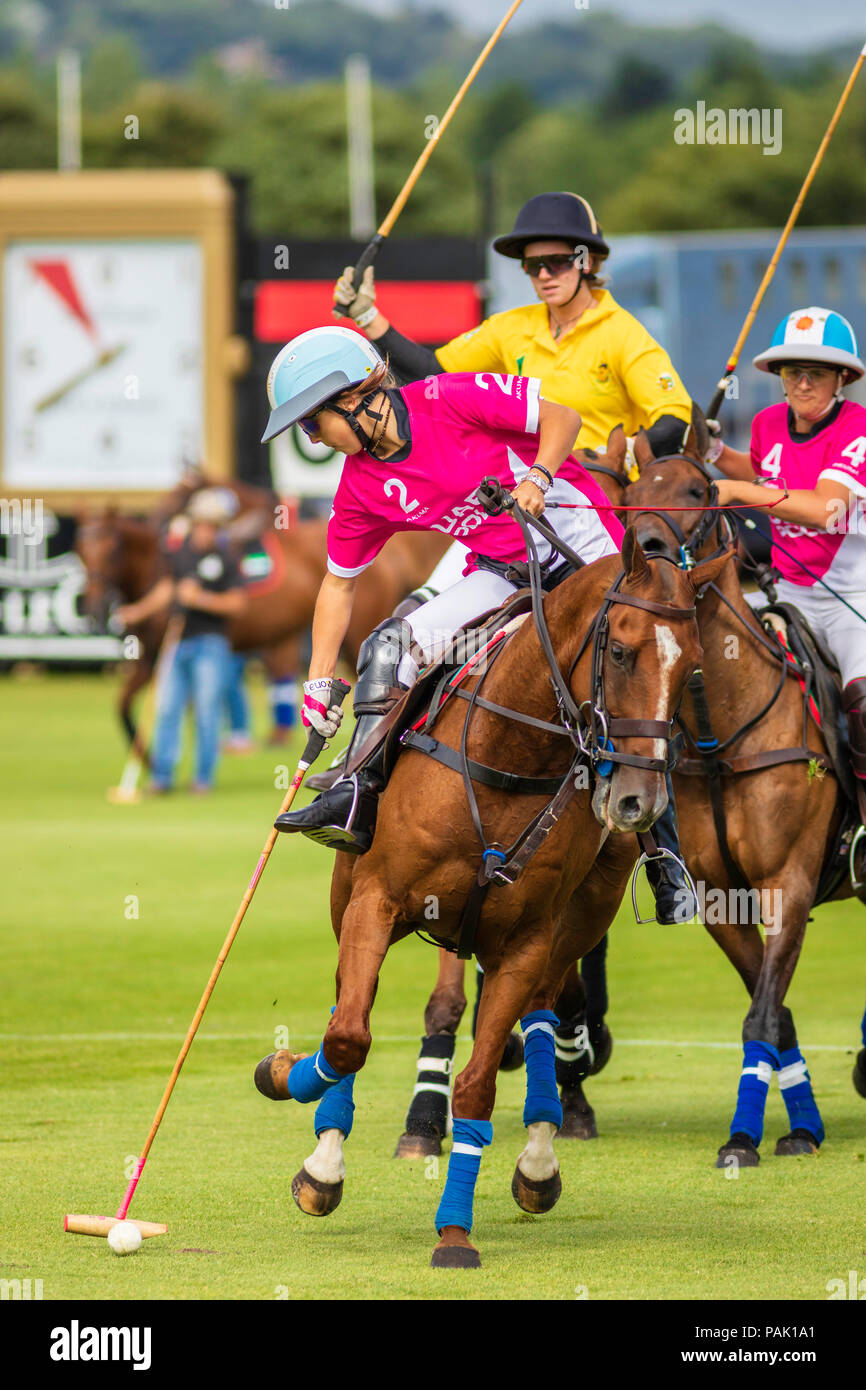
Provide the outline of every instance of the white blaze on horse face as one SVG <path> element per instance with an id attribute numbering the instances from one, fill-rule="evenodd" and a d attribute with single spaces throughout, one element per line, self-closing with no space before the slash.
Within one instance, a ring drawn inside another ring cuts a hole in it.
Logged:
<path id="1" fill-rule="evenodd" d="M 670 674 L 682 652 L 670 628 L 662 624 L 655 624 L 654 628 L 661 672 L 661 680 L 656 720 L 666 721 L 670 686 Z M 656 751 L 655 755 L 660 758 L 665 757 L 666 753 L 664 740 L 655 740 Z"/>

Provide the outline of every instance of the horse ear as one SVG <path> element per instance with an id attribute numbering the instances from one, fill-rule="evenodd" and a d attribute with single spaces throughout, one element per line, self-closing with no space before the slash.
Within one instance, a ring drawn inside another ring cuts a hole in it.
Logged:
<path id="1" fill-rule="evenodd" d="M 647 433 L 641 426 L 634 440 L 634 458 L 639 472 L 653 461 L 654 456 L 652 446 Z"/>
<path id="2" fill-rule="evenodd" d="M 638 584 L 641 580 L 650 577 L 650 567 L 638 539 L 634 526 L 630 525 L 626 531 L 621 550 L 621 557 L 625 573 L 625 582 L 629 584 Z"/>
<path id="3" fill-rule="evenodd" d="M 691 421 L 684 441 L 683 452 L 702 460 L 706 454 L 710 443 L 710 434 L 706 422 L 705 414 L 699 405 L 693 400 L 691 410 Z"/>
<path id="4" fill-rule="evenodd" d="M 704 586 L 714 581 L 720 574 L 728 562 L 733 559 L 736 552 L 730 549 L 722 555 L 707 560 L 695 566 L 687 572 L 689 580 L 693 588 L 698 591 Z"/>
<path id="5" fill-rule="evenodd" d="M 607 443 L 606 462 L 616 470 L 624 473 L 624 466 L 626 451 L 626 435 L 622 424 L 618 424 L 610 433 Z"/>

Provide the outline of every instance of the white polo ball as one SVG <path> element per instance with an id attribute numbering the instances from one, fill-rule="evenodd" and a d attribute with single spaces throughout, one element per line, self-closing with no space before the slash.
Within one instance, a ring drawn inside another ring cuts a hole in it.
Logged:
<path id="1" fill-rule="evenodd" d="M 132 1221 L 125 1220 L 119 1222 L 109 1230 L 107 1238 L 110 1247 L 114 1254 L 122 1256 L 136 1252 L 142 1244 L 142 1236 L 140 1230 Z"/>

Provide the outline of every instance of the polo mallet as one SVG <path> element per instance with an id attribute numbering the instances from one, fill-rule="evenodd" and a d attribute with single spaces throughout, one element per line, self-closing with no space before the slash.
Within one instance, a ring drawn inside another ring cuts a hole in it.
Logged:
<path id="1" fill-rule="evenodd" d="M 714 419 L 725 398 L 727 384 L 737 365 L 742 348 L 749 333 L 765 293 L 772 279 L 788 237 L 797 220 L 807 193 L 821 163 L 834 131 L 866 56 L 866 45 L 864 45 L 850 75 L 781 235 L 773 256 L 759 286 L 738 338 L 726 364 L 723 377 L 719 382 L 706 414 L 708 418 Z"/>
<path id="2" fill-rule="evenodd" d="M 272 828 L 211 974 L 178 1056 L 122 1202 L 115 1217 L 91 1215 L 65 1215 L 64 1230 L 73 1233 L 106 1237 L 113 1225 L 128 1219 L 127 1213 L 150 1150 L 178 1077 L 232 944 L 238 932 L 279 832 Z M 288 811 L 309 767 L 325 746 L 326 738 L 311 729 L 304 752 L 278 815 Z M 341 705 L 351 688 L 345 681 L 334 679 L 326 706 Z M 167 1226 L 160 1223 L 133 1221 L 144 1237 L 166 1234 Z"/>
<path id="3" fill-rule="evenodd" d="M 138 787 L 138 783 L 158 711 L 162 692 L 181 636 L 185 620 L 184 615 L 175 615 L 169 621 L 159 650 L 149 688 L 145 693 L 141 719 L 121 777 L 120 785 L 107 789 L 107 799 L 114 804 L 132 804 L 142 800 L 142 794 Z M 136 745 L 144 751 L 137 751 Z"/>
<path id="4" fill-rule="evenodd" d="M 353 286 L 358 289 L 366 269 L 373 263 L 383 242 L 390 233 L 440 138 L 456 112 L 464 96 L 514 14 L 523 0 L 514 0 L 509 9 L 497 26 L 459 89 L 434 133 L 427 143 L 389 211 L 355 265 L 353 275 Z"/>

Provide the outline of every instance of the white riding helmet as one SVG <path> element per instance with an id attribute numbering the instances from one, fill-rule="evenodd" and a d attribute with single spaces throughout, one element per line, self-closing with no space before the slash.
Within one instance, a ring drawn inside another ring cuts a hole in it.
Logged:
<path id="1" fill-rule="evenodd" d="M 777 372 L 784 363 L 801 362 L 832 365 L 847 370 L 849 380 L 860 379 L 866 370 L 860 358 L 856 336 L 850 322 L 839 313 L 823 308 L 814 306 L 790 312 L 777 326 L 770 347 L 753 359 L 754 366 L 764 372 Z"/>

